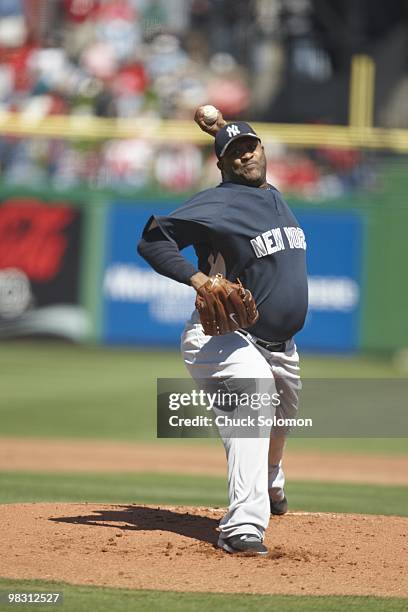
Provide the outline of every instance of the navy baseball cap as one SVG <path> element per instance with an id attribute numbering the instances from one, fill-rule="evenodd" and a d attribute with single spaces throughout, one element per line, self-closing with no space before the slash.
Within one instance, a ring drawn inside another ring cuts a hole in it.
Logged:
<path id="1" fill-rule="evenodd" d="M 216 155 L 218 159 L 222 157 L 230 143 L 242 137 L 254 137 L 260 141 L 260 139 L 252 128 L 248 123 L 240 121 L 230 123 L 225 126 L 216 134 L 214 146 Z"/>

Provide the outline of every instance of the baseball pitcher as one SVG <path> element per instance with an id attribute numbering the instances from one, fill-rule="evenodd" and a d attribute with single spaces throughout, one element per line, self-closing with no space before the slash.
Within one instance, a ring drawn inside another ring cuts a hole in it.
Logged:
<path id="1" fill-rule="evenodd" d="M 304 325 L 308 301 L 305 236 L 295 217 L 277 189 L 267 182 L 265 152 L 260 138 L 248 123 L 238 121 L 227 124 L 216 109 L 200 106 L 194 119 L 200 128 L 213 136 L 217 165 L 221 174 L 220 185 L 197 194 L 167 216 L 153 216 L 148 220 L 137 250 L 157 272 L 194 288 L 197 292 L 196 307 L 182 334 L 181 347 L 185 364 L 194 380 L 220 378 L 231 381 L 249 378 L 269 383 L 269 392 L 280 393 L 280 402 L 276 409 L 277 416 L 291 418 L 296 417 L 300 385 L 298 353 L 293 337 Z M 266 436 L 256 438 L 236 437 L 221 433 L 228 464 L 229 508 L 220 523 L 219 547 L 230 553 L 265 555 L 268 551 L 263 541 L 271 514 L 283 514 L 287 511 L 282 460 L 287 429 L 271 427 Z M 189 245 L 193 245 L 197 256 L 196 266 L 186 260 L 180 252 Z"/>

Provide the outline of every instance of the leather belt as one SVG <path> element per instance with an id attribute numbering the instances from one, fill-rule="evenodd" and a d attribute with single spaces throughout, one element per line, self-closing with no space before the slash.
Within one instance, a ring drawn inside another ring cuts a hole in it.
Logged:
<path id="1" fill-rule="evenodd" d="M 244 330 L 240 329 L 238 331 L 246 336 L 250 338 L 253 343 L 271 352 L 285 352 L 286 345 L 286 341 L 282 342 L 269 342 L 256 337 Z"/>

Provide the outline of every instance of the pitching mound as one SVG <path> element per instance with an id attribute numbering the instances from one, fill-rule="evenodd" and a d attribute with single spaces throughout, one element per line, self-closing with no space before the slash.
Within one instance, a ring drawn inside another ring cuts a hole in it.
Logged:
<path id="1" fill-rule="evenodd" d="M 74 584 L 100 585 L 138 589 L 153 589 L 179 591 L 236 592 L 271 594 L 319 594 L 397 596 L 408 596 L 408 573 L 405 566 L 408 528 L 408 518 L 376 516 L 306 513 L 291 513 L 271 520 L 266 539 L 271 554 L 266 558 L 232 556 L 216 548 L 218 521 L 223 513 L 221 509 L 93 504 L 13 504 L 0 506 L 0 576 L 11 578 L 31 578 L 63 581 Z"/>

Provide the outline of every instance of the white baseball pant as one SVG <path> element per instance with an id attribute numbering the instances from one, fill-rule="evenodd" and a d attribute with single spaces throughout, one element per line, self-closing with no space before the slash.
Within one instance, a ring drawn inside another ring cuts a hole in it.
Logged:
<path id="1" fill-rule="evenodd" d="M 201 379 L 240 379 L 249 378 L 258 380 L 264 390 L 267 382 L 269 395 L 279 391 L 280 403 L 276 410 L 276 417 L 295 418 L 298 407 L 298 393 L 301 387 L 299 371 L 299 358 L 293 339 L 286 343 L 285 352 L 271 352 L 254 344 L 251 337 L 235 332 L 220 336 L 205 336 L 197 311 L 195 311 L 187 323 L 181 338 L 181 348 L 185 364 L 190 374 L 199 387 Z M 263 539 L 270 517 L 270 505 L 269 496 L 276 501 L 282 499 L 285 480 L 281 464 L 283 446 L 277 461 L 275 451 L 275 464 L 268 465 L 268 455 L 270 442 L 272 451 L 274 435 L 280 435 L 277 431 L 270 427 L 261 437 L 253 438 L 223 437 L 220 431 L 225 450 L 228 464 L 228 484 L 229 508 L 220 523 L 220 538 L 227 538 L 239 534 L 253 534 Z"/>

